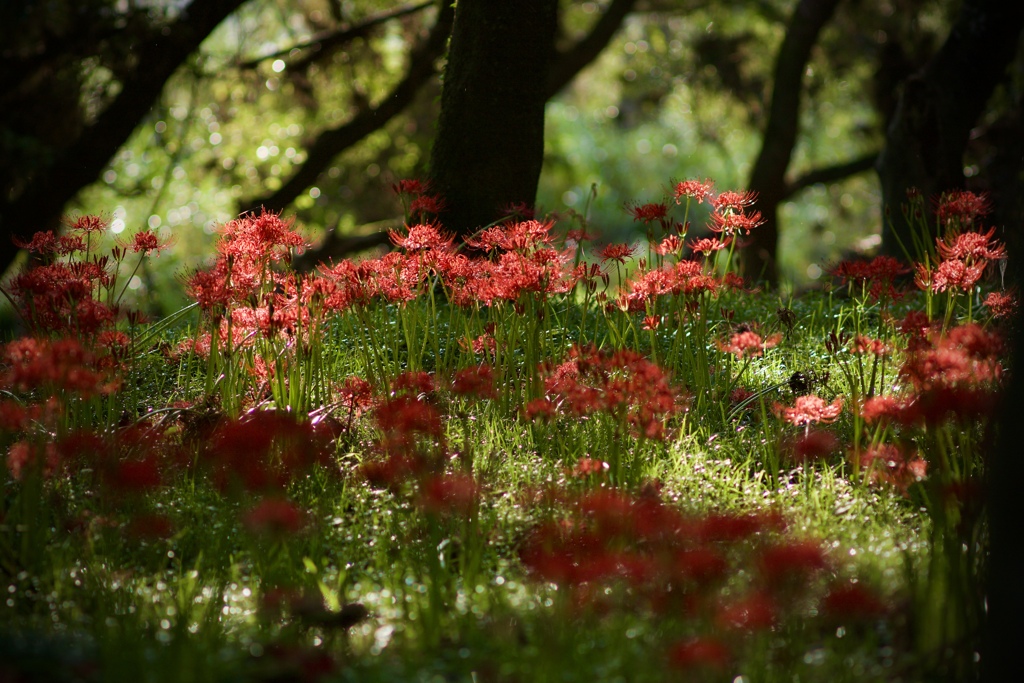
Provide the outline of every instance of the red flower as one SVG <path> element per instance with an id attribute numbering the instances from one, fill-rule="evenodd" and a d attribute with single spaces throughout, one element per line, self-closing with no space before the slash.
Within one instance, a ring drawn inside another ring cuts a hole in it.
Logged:
<path id="1" fill-rule="evenodd" d="M 447 210 L 445 199 L 437 195 L 419 195 L 413 199 L 409 207 L 409 212 L 410 216 L 421 216 L 425 214 L 430 214 L 436 216 Z"/>
<path id="2" fill-rule="evenodd" d="M 446 251 L 450 249 L 454 241 L 454 236 L 441 230 L 438 226 L 431 224 L 419 224 L 408 228 L 408 234 L 404 236 L 394 230 L 389 231 L 389 237 L 394 244 L 408 251 L 417 251 L 431 249 Z"/>
<path id="3" fill-rule="evenodd" d="M 936 212 L 938 219 L 944 224 L 955 222 L 962 226 L 971 225 L 977 217 L 987 215 L 990 210 L 990 204 L 986 193 L 976 194 L 970 191 L 954 190 L 940 195 Z"/>
<path id="4" fill-rule="evenodd" d="M 994 226 L 987 233 L 973 232 L 965 232 L 955 235 L 944 240 L 940 238 L 936 240 L 937 251 L 942 259 L 959 259 L 973 263 L 980 260 L 996 260 L 1006 258 L 1005 246 L 992 240 L 995 230 Z"/>
<path id="5" fill-rule="evenodd" d="M 798 396 L 793 407 L 786 407 L 779 404 L 775 405 L 776 412 L 786 421 L 795 426 L 805 426 L 815 423 L 828 423 L 834 421 L 840 413 L 842 408 L 842 397 L 838 397 L 830 404 L 826 404 L 824 400 L 814 395 Z"/>
<path id="6" fill-rule="evenodd" d="M 429 182 L 424 181 L 417 179 L 402 179 L 392 185 L 392 190 L 397 194 L 421 195 L 429 190 Z"/>
<path id="7" fill-rule="evenodd" d="M 655 330 L 658 328 L 661 322 L 661 316 L 645 316 L 643 320 L 643 329 L 648 331 Z"/>
<path id="8" fill-rule="evenodd" d="M 634 247 L 627 244 L 608 244 L 599 251 L 598 255 L 604 263 L 610 260 L 625 264 L 625 260 L 633 255 L 634 251 Z"/>
<path id="9" fill-rule="evenodd" d="M 463 474 L 431 476 L 422 484 L 419 499 L 419 505 L 426 511 L 439 514 L 456 514 L 467 515 L 473 510 L 479 497 L 479 486 L 471 476 Z"/>
<path id="10" fill-rule="evenodd" d="M 758 592 L 724 605 L 719 609 L 716 621 L 722 627 L 749 630 L 768 630 L 775 624 L 777 608 L 772 599 L 766 594 Z"/>
<path id="11" fill-rule="evenodd" d="M 654 221 L 663 221 L 667 218 L 668 208 L 666 204 L 662 203 L 650 203 L 644 204 L 634 203 L 626 206 L 627 210 L 633 217 L 635 221 L 649 224 Z"/>
<path id="12" fill-rule="evenodd" d="M 933 292 L 943 292 L 951 288 L 963 291 L 970 291 L 981 277 L 984 271 L 986 264 L 982 262 L 970 265 L 960 260 L 952 259 L 942 261 L 934 271 L 928 274 L 926 267 L 922 264 L 918 264 L 918 285 L 923 289 L 928 287 L 922 287 L 922 283 L 928 283 Z"/>
<path id="13" fill-rule="evenodd" d="M 486 364 L 474 366 L 458 371 L 453 379 L 452 388 L 453 393 L 464 396 L 479 398 L 497 398 L 497 393 L 494 387 L 494 376 L 492 367 Z"/>
<path id="14" fill-rule="evenodd" d="M 242 517 L 243 525 L 251 532 L 258 534 L 279 537 L 284 537 L 299 532 L 305 524 L 305 514 L 293 503 L 285 499 L 269 498 L 263 500 L 248 511 Z"/>
<path id="15" fill-rule="evenodd" d="M 729 245 L 731 238 L 726 238 L 725 240 L 721 240 L 710 238 L 703 238 L 692 241 L 688 246 L 693 253 L 702 254 L 709 254 L 724 249 Z"/>
<path id="16" fill-rule="evenodd" d="M 746 330 L 732 335 L 728 342 L 719 342 L 718 347 L 721 352 L 734 354 L 737 358 L 752 357 L 760 357 L 766 349 L 775 347 L 782 338 L 781 334 L 776 334 L 766 339 L 751 330 Z"/>
<path id="17" fill-rule="evenodd" d="M 826 564 L 824 555 L 819 545 L 810 541 L 792 541 L 767 548 L 762 553 L 759 564 L 759 569 L 769 584 L 775 585 L 786 582 L 806 580 L 808 576 L 825 568 Z"/>
<path id="18" fill-rule="evenodd" d="M 709 197 L 713 189 L 713 182 L 709 179 L 702 181 L 695 179 L 691 179 L 676 183 L 673 192 L 674 197 L 677 204 L 685 197 L 696 200 L 698 203 L 702 203 L 705 198 Z"/>
<path id="19" fill-rule="evenodd" d="M 1014 292 L 991 292 L 986 297 L 983 303 L 989 310 L 993 318 L 1000 319 L 1012 319 L 1017 311 L 1018 305 L 1018 299 Z"/>
<path id="20" fill-rule="evenodd" d="M 712 202 L 716 212 L 741 212 L 744 208 L 752 205 L 757 199 L 757 192 L 749 191 L 726 191 L 719 194 Z"/>
<path id="21" fill-rule="evenodd" d="M 681 669 L 708 668 L 721 670 L 727 666 L 731 656 L 728 648 L 719 640 L 708 638 L 695 638 L 672 645 L 668 653 L 668 660 L 673 667 Z"/>
<path id="22" fill-rule="evenodd" d="M 840 440 L 832 433 L 825 430 L 811 430 L 801 435 L 788 446 L 793 458 L 799 461 L 805 461 L 814 460 L 826 457 L 836 452 L 840 446 Z"/>
<path id="23" fill-rule="evenodd" d="M 134 234 L 130 242 L 123 244 L 125 248 L 134 253 L 147 254 L 152 251 L 159 251 L 168 246 L 168 243 L 161 243 L 158 235 L 150 231 L 140 231 Z"/>
<path id="24" fill-rule="evenodd" d="M 823 615 L 837 621 L 853 620 L 857 621 L 868 620 L 885 615 L 888 611 L 885 605 L 876 594 L 869 590 L 859 583 L 850 583 L 833 586 L 821 601 L 820 610 Z"/>
<path id="25" fill-rule="evenodd" d="M 714 213 L 711 215 L 712 223 L 707 227 L 713 232 L 728 235 L 734 235 L 741 231 L 747 234 L 752 230 L 765 223 L 761 213 L 756 211 L 750 214 L 737 211 L 729 213 Z"/>
<path id="26" fill-rule="evenodd" d="M 41 231 L 35 233 L 33 237 L 30 241 L 26 242 L 15 236 L 11 239 L 17 247 L 39 254 L 49 254 L 55 252 L 57 247 L 57 237 L 53 231 Z"/>

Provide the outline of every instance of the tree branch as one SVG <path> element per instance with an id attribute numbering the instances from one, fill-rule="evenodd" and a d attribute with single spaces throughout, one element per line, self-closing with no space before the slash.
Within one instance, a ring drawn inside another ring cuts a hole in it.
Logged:
<path id="1" fill-rule="evenodd" d="M 293 69 L 302 68 L 315 58 L 319 58 L 342 47 L 353 40 L 368 35 L 372 29 L 391 20 L 415 13 L 434 5 L 433 0 L 412 5 L 408 5 L 374 15 L 355 25 L 347 25 L 333 30 L 320 32 L 304 42 L 241 62 L 237 66 L 241 69 L 253 69 L 266 60 L 288 56 L 293 50 L 313 50 L 314 54 L 306 56 L 287 66 Z"/>
<path id="2" fill-rule="evenodd" d="M 441 7 L 435 25 L 427 39 L 410 54 L 408 71 L 402 81 L 375 107 L 362 111 L 342 126 L 322 131 L 309 148 L 307 159 L 280 189 L 264 196 L 244 202 L 244 212 L 253 211 L 262 207 L 269 211 L 281 211 L 286 207 L 319 177 L 337 155 L 385 125 L 410 104 L 419 90 L 435 73 L 434 62 L 444 51 L 451 28 L 454 10 L 449 0 L 440 0 Z"/>
<path id="3" fill-rule="evenodd" d="M 819 183 L 832 183 L 860 173 L 874 169 L 881 150 L 875 151 L 845 162 L 831 166 L 811 170 L 786 183 L 782 196 L 783 201 L 805 189 Z"/>
<path id="4" fill-rule="evenodd" d="M 121 81 L 121 91 L 92 124 L 84 129 L 73 144 L 57 152 L 48 169 L 38 175 L 18 198 L 0 208 L 0 232 L 26 239 L 40 226 L 55 219 L 66 204 L 83 188 L 95 180 L 108 162 L 129 137 L 160 96 L 168 79 L 214 29 L 246 0 L 194 0 L 183 11 L 179 19 L 166 29 L 159 28 L 149 35 L 140 38 L 135 48 L 137 57 L 136 68 Z M 18 250 L 0 239 L 0 269 L 7 266 Z"/>
<path id="5" fill-rule="evenodd" d="M 613 0 L 587 35 L 568 49 L 556 55 L 554 62 L 549 73 L 547 88 L 549 98 L 553 97 L 575 78 L 578 73 L 595 59 L 608 44 L 620 27 L 626 15 L 633 10 L 637 0 Z"/>

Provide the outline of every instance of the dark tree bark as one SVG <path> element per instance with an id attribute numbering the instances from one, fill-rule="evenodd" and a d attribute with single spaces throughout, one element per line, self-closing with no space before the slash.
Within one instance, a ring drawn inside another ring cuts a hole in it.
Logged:
<path id="1" fill-rule="evenodd" d="M 553 97 L 573 79 L 583 69 L 601 53 L 621 26 L 624 19 L 635 5 L 637 0 L 614 0 L 585 37 L 557 54 L 548 76 L 547 87 L 548 98 Z M 331 259 L 339 259 L 357 252 L 380 247 L 389 243 L 388 230 L 390 225 L 376 231 L 355 235 L 342 235 L 331 229 L 322 244 L 316 249 L 307 252 L 293 264 L 298 268 L 308 270 L 314 268 L 318 263 Z"/>
<path id="2" fill-rule="evenodd" d="M 778 210 L 781 203 L 788 195 L 786 177 L 798 131 L 801 99 L 803 91 L 802 81 L 811 52 L 823 27 L 831 18 L 840 0 L 800 0 L 788 22 L 786 33 L 775 61 L 772 96 L 768 119 L 762 140 L 762 147 L 753 167 L 747 189 L 757 192 L 759 197 L 755 208 L 761 212 L 765 223 L 752 232 L 744 254 L 744 268 L 746 275 L 773 283 L 777 282 L 776 256 L 778 239 Z"/>
<path id="3" fill-rule="evenodd" d="M 428 38 L 410 54 L 408 70 L 404 78 L 380 103 L 361 112 L 344 124 L 320 133 L 308 149 L 307 159 L 279 189 L 265 196 L 251 199 L 243 203 L 243 212 L 257 210 L 262 207 L 269 211 L 281 211 L 316 180 L 339 154 L 382 127 L 409 105 L 419 91 L 435 74 L 434 61 L 443 54 L 451 30 L 454 11 L 449 0 L 441 0 L 439 14 Z"/>
<path id="4" fill-rule="evenodd" d="M 543 159 L 544 113 L 557 24 L 557 0 L 460 0 L 457 6 L 448 61 L 445 69 L 437 136 L 432 150 L 430 178 L 433 190 L 444 198 L 448 208 L 439 218 L 446 228 L 464 236 L 502 217 L 510 204 L 533 205 Z"/>
<path id="5" fill-rule="evenodd" d="M 1020 501 L 1020 486 L 1024 479 L 1024 459 L 1021 455 L 1021 445 L 1024 441 L 1024 422 L 1021 418 L 1021 408 L 1024 402 L 1024 307 L 1017 312 L 1009 342 L 1012 346 L 1012 362 L 1008 385 L 1002 399 L 998 437 L 993 455 L 987 463 L 987 502 L 989 522 L 989 554 L 987 566 L 986 591 L 987 618 L 984 628 L 981 656 L 981 680 L 985 683 L 998 683 L 1016 679 L 1021 669 L 1020 654 L 1022 628 L 1021 619 L 1024 614 L 1024 583 L 1021 579 L 1024 565 L 1024 544 L 1020 543 L 1024 526 L 1024 508 Z M 1013 280 L 1024 283 L 1024 249 L 1010 250 L 1009 262 Z"/>
<path id="6" fill-rule="evenodd" d="M 171 26 L 141 34 L 124 34 L 123 40 L 134 40 L 134 69 L 121 76 L 121 91 L 92 124 L 83 128 L 71 143 L 52 152 L 52 161 L 32 177 L 16 195 L 0 198 L 0 272 L 6 270 L 17 256 L 18 249 L 11 240 L 13 236 L 27 241 L 34 232 L 55 223 L 67 203 L 83 188 L 95 180 L 112 157 L 126 141 L 157 100 L 169 78 L 220 22 L 241 5 L 246 0 L 194 0 Z"/>
<path id="7" fill-rule="evenodd" d="M 923 69 L 905 82 L 892 120 L 887 131 L 886 144 L 878 164 L 883 196 L 883 252 L 902 257 L 901 241 L 908 249 L 912 243 L 909 225 L 902 210 L 908 188 L 916 188 L 927 198 L 964 186 L 963 161 L 968 139 L 996 86 L 1004 79 L 1007 67 L 1015 55 L 1024 23 L 1024 3 L 1013 0 L 964 0 L 960 13 L 945 43 Z"/>

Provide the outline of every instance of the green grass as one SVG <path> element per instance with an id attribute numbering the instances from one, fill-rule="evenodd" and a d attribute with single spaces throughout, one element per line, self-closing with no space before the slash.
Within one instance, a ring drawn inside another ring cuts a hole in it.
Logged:
<path id="1" fill-rule="evenodd" d="M 226 273 L 261 272 L 249 288 L 165 324 L 131 326 L 134 341 L 125 351 L 103 352 L 95 330 L 36 329 L 36 354 L 21 358 L 6 346 L 2 446 L 13 454 L 0 480 L 0 674 L 17 680 L 150 681 L 322 680 L 353 681 L 644 681 L 689 680 L 777 681 L 962 680 L 974 677 L 987 525 L 969 491 L 979 480 L 992 423 L 958 408 L 922 423 L 900 418 L 866 424 L 854 399 L 870 385 L 870 363 L 828 338 L 858 332 L 887 340 L 893 349 L 871 392 L 922 406 L 938 389 L 916 387 L 898 370 L 916 358 L 896 320 L 925 305 L 917 294 L 886 304 L 836 291 L 781 302 L 774 294 L 725 289 L 650 297 L 643 312 L 603 307 L 580 283 L 563 292 L 520 291 L 514 298 L 461 306 L 448 275 L 422 272 L 408 300 L 398 304 L 379 295 L 339 310 L 304 294 L 318 281 L 298 281 L 270 255 L 258 268 L 237 257 Z M 792 456 L 793 442 L 813 428 L 786 423 L 777 406 L 795 405 L 791 379 L 799 371 L 825 403 L 842 396 L 844 409 L 833 423 L 814 425 L 835 437 L 827 451 L 805 462 Z M 928 462 L 925 478 L 861 467 L 854 453 L 874 442 L 896 444 Z M 119 386 L 87 391 L 63 376 L 18 375 L 37 359 L 123 378 Z M 458 396 L 451 378 L 482 363 L 493 364 L 493 396 Z M 235 310 L 266 311 L 295 315 L 289 327 L 222 327 Z M 746 358 L 723 350 L 732 335 L 747 328 L 777 338 Z M 46 339 L 74 338 L 95 354 L 53 359 Z M 973 291 L 951 298 L 949 320 L 979 319 Z M 355 375 L 374 384 L 364 405 L 345 398 L 342 382 Z M 190 345 L 209 334 L 239 344 L 197 354 Z M 540 398 L 554 415 L 527 420 L 523 408 Z M 830 599 L 853 586 L 866 588 L 836 610 Z M 489 333 L 494 350 L 475 354 L 471 341 Z M 729 401 L 736 388 L 759 395 L 741 407 Z M 991 369 L 990 361 L 958 346 L 951 351 Z M 663 320 L 655 331 L 641 328 L 646 313 Z M 783 306 L 794 314 L 792 330 L 779 319 Z M 971 389 L 995 391 L 997 378 Z"/>

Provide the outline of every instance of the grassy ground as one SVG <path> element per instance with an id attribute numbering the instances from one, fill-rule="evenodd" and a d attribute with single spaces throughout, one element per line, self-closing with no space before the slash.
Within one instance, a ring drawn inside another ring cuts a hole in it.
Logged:
<path id="1" fill-rule="evenodd" d="M 359 265 L 345 262 L 306 277 L 290 273 L 284 257 L 298 237 L 275 216 L 248 217 L 226 226 L 217 266 L 186 278 L 198 305 L 167 321 L 147 323 L 119 309 L 122 287 L 113 275 L 158 248 L 143 235 L 92 271 L 85 267 L 97 226 L 76 226 L 80 249 L 44 240 L 34 246 L 51 261 L 7 286 L 32 334 L 4 347 L 2 435 L 8 455 L 0 503 L 0 679 L 9 680 L 830 681 L 972 679 L 982 611 L 986 527 L 979 487 L 992 428 L 988 408 L 1003 372 L 995 299 L 981 307 L 977 284 L 933 286 L 943 262 L 958 259 L 968 270 L 997 253 L 924 259 L 923 291 L 904 292 L 904 269 L 883 261 L 836 267 L 836 291 L 810 293 L 796 301 L 748 289 L 732 277 L 727 228 L 708 259 L 681 260 L 673 220 L 638 206 L 635 215 L 664 237 L 632 249 L 571 251 L 575 236 L 546 223 L 516 222 L 477 235 L 478 255 L 467 260 L 434 228 L 421 225 L 394 237 L 400 251 Z M 746 206 L 721 203 L 719 225 L 743 227 Z"/>

